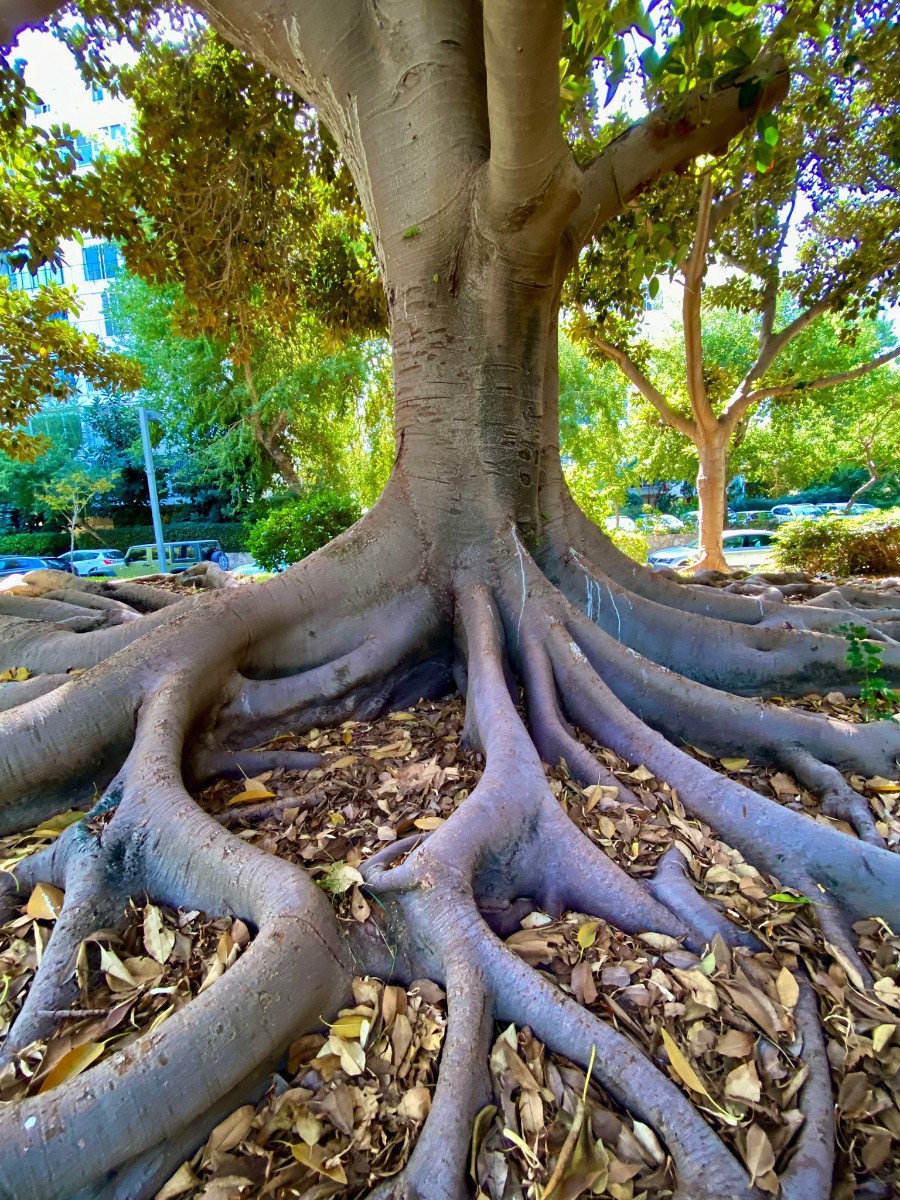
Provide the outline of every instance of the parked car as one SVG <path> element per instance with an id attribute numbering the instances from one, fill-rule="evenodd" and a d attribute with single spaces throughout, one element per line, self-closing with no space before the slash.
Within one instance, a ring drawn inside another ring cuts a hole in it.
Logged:
<path id="1" fill-rule="evenodd" d="M 767 530 L 744 531 L 735 529 L 728 529 L 723 532 L 723 548 L 725 560 L 729 567 L 737 569 L 754 569 L 768 564 L 775 535 Z M 648 564 L 655 567 L 665 567 L 678 570 L 697 558 L 699 549 L 699 538 L 687 544 L 654 551 L 648 557 Z"/>
<path id="2" fill-rule="evenodd" d="M 620 515 L 619 517 L 612 516 L 605 519 L 603 524 L 606 530 L 613 530 L 617 528 L 630 532 L 634 532 L 636 528 L 635 521 L 627 516 Z"/>
<path id="3" fill-rule="evenodd" d="M 5 555 L 0 557 L 0 579 L 18 574 L 24 574 L 31 571 L 48 569 L 53 560 L 35 556 L 19 556 Z"/>
<path id="4" fill-rule="evenodd" d="M 684 529 L 684 522 L 672 514 L 660 512 L 655 512 L 651 514 L 646 514 L 638 518 L 635 523 L 638 529 L 647 532 L 678 532 Z"/>
<path id="5" fill-rule="evenodd" d="M 848 512 L 846 502 L 828 502 L 818 504 L 817 507 L 832 515 L 842 516 L 853 516 L 862 515 L 867 512 L 878 511 L 877 506 L 858 502 L 853 504 Z"/>
<path id="6" fill-rule="evenodd" d="M 69 563 L 74 574 L 81 576 L 100 577 L 115 577 L 117 573 L 117 568 L 124 564 L 124 556 L 120 550 L 108 549 L 102 549 L 78 550 L 66 552 L 59 556 L 60 561 Z"/>
<path id="7" fill-rule="evenodd" d="M 48 557 L 42 556 L 42 560 L 44 564 L 48 569 L 52 569 L 74 574 L 74 568 L 70 563 L 58 557 Z"/>
<path id="8" fill-rule="evenodd" d="M 180 573 L 201 562 L 210 560 L 213 553 L 219 551 L 218 565 L 227 571 L 229 563 L 218 540 L 208 539 L 205 540 L 169 542 L 164 543 L 167 563 L 163 570 L 173 573 Z M 128 576 L 157 573 L 161 571 L 156 543 L 136 545 L 129 547 L 124 557 L 124 573 Z"/>
<path id="9" fill-rule="evenodd" d="M 746 510 L 737 513 L 734 520 L 730 522 L 736 527 L 759 526 L 763 527 L 768 526 L 773 526 L 777 523 L 771 516 L 770 510 Z"/>
<path id="10" fill-rule="evenodd" d="M 682 515 L 682 521 L 685 526 L 696 526 L 699 521 L 699 510 L 690 510 Z M 734 510 L 728 508 L 726 514 L 726 520 L 729 525 L 735 525 L 737 516 Z"/>
<path id="11" fill-rule="evenodd" d="M 771 511 L 773 517 L 778 524 L 797 519 L 817 519 L 823 515 L 823 510 L 814 504 L 808 503 L 801 504 L 780 504 L 773 507 Z"/>

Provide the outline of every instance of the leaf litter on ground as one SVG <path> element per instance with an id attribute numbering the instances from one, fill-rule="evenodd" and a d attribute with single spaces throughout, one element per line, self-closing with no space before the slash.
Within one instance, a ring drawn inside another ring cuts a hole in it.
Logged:
<path id="1" fill-rule="evenodd" d="M 766 944 L 761 954 L 715 947 L 701 957 L 655 932 L 632 938 L 586 914 L 528 914 L 508 942 L 521 956 L 640 1046 L 701 1109 L 768 1193 L 777 1194 L 776 1172 L 789 1161 L 799 1127 L 798 1096 L 804 1073 L 793 1037 L 794 967 L 806 968 L 818 996 L 835 1088 L 838 1142 L 834 1200 L 889 1197 L 900 1185 L 900 937 L 877 918 L 856 924 L 860 954 L 876 980 L 873 993 L 860 993 L 817 930 L 814 897 L 800 897 L 761 873 L 684 810 L 676 794 L 643 767 L 587 742 L 636 799 L 574 784 L 563 763 L 547 769 L 550 787 L 575 823 L 630 875 L 648 876 L 671 845 L 682 850 L 697 890 Z M 400 990 L 373 980 L 356 980 L 353 1008 L 340 1013 L 334 1027 L 300 1037 L 260 1103 L 239 1108 L 162 1190 L 159 1198 L 363 1197 L 375 1181 L 398 1171 L 410 1154 L 433 1093 L 445 1017 L 443 995 L 433 982 Z M 268 747 L 316 751 L 325 761 L 309 772 L 274 770 L 249 781 L 220 780 L 197 795 L 198 802 L 244 839 L 307 868 L 329 894 L 341 921 L 373 920 L 359 868 L 368 856 L 403 836 L 428 834 L 450 817 L 479 781 L 484 761 L 462 745 L 464 704 L 458 697 L 367 721 L 278 737 Z M 474 1123 L 471 1169 L 474 1183 L 489 1200 L 537 1200 L 604 1194 L 620 1200 L 660 1200 L 673 1192 L 671 1164 L 654 1133 L 621 1109 L 573 1063 L 546 1051 L 527 1029 L 499 1029 L 491 1057 L 493 1102 Z M 6 1029 L 24 994 L 53 920 L 23 913 L 3 927 L 0 945 L 4 975 L 0 1015 Z M 700 748 L 685 747 L 708 765 L 773 799 L 825 822 L 815 799 L 786 774 L 739 757 L 716 759 Z M 114 1050 L 116 1029 L 127 1024 L 130 1039 L 149 1028 L 166 1006 L 140 1002 L 140 988 L 126 1018 L 104 1039 L 101 1018 L 65 1019 L 51 1043 L 77 1033 L 61 1052 L 103 1041 Z M 856 778 L 892 848 L 900 842 L 896 783 Z M 206 955 L 226 930 L 199 915 L 159 912 L 149 925 L 151 941 L 189 916 Z M 53 819 L 62 825 L 0 840 L 4 867 L 47 843 L 79 813 Z M 40 1047 L 15 1083 L 13 1095 L 38 1088 L 57 1062 Z M 179 961 L 181 1004 L 196 991 L 208 968 Z M 113 959 L 97 960 L 107 1007 L 118 997 Z M 805 707 L 852 720 L 834 695 L 805 698 Z M 404 1004 L 401 1044 L 416 1048 L 401 1078 L 393 1032 Z M 134 939 L 149 924 L 136 907 L 129 956 L 158 960 Z M 114 941 L 94 943 L 120 958 L 124 953 Z"/>

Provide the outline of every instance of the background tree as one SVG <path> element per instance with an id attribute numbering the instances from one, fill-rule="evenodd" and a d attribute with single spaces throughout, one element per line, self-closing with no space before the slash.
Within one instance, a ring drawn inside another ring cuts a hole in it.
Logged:
<path id="1" fill-rule="evenodd" d="M 3 655 L 38 676 L 0 718 L 1 828 L 27 827 L 102 791 L 95 813 L 16 868 L 6 885 L 10 900 L 50 877 L 67 899 L 5 1047 L 13 1055 L 43 1036 L 68 1000 L 77 946 L 99 919 L 114 922 L 133 896 L 242 917 L 253 943 L 222 977 L 131 1047 L 45 1094 L 14 1101 L 0 1117 L 6 1190 L 18 1198 L 107 1190 L 151 1196 L 197 1138 L 255 1088 L 297 1033 L 345 1004 L 351 972 L 444 981 L 450 1001 L 440 1074 L 426 1123 L 392 1196 L 451 1200 L 464 1192 L 473 1122 L 487 1101 L 485 1070 L 495 1018 L 524 1027 L 576 1062 L 663 1141 L 681 1192 L 697 1199 L 755 1196 L 741 1153 L 773 1193 L 819 1200 L 830 1191 L 834 1104 L 818 1019 L 799 962 L 780 977 L 796 999 L 782 1045 L 800 1050 L 809 1073 L 783 1159 L 760 1160 L 726 1117 L 705 1119 L 650 1054 L 522 962 L 492 931 L 515 927 L 524 908 L 579 911 L 637 934 L 660 933 L 712 954 L 735 987 L 749 988 L 730 922 L 695 891 L 676 847 L 651 878 L 627 873 L 576 827 L 551 789 L 541 761 L 560 763 L 585 787 L 620 785 L 575 733 L 578 728 L 677 792 L 679 833 L 696 817 L 786 887 L 816 898 L 815 915 L 849 979 L 867 981 L 849 925 L 876 912 L 894 927 L 900 918 L 900 859 L 885 849 L 869 807 L 840 772 L 889 773 L 900 747 L 897 723 L 851 725 L 753 699 L 858 685 L 836 627 L 848 612 L 680 585 L 625 559 L 571 501 L 561 472 L 558 419 L 558 314 L 564 282 L 595 230 L 662 177 L 728 144 L 754 114 L 777 104 L 787 90 L 783 65 L 769 55 L 738 68 L 764 41 L 823 36 L 810 8 L 676 5 L 650 17 L 644 8 L 470 0 L 368 5 L 354 0 L 209 0 L 202 9 L 233 42 L 312 104 L 356 178 L 386 295 L 393 360 L 397 458 L 383 495 L 354 528 L 261 587 L 217 587 L 183 600 L 160 588 L 137 596 L 153 613 L 81 635 L 4 617 Z M 355 719 L 445 693 L 457 681 L 466 690 L 468 739 L 484 754 L 479 782 L 444 825 L 362 862 L 372 921 L 338 923 L 325 895 L 297 863 L 251 846 L 199 807 L 184 785 L 222 769 L 308 768 L 312 760 L 264 739 Z M 685 742 L 717 757 L 735 751 L 790 771 L 861 837 L 812 820 L 721 775 L 683 749 Z M 657 108 L 627 130 L 599 114 L 595 67 L 613 87 L 630 69 L 625 45 L 638 36 L 666 52 L 643 65 L 656 79 Z M 837 597 L 874 636 L 896 611 L 848 588 Z M 883 672 L 900 674 L 897 646 L 885 642 Z M 600 1153 L 587 1124 L 580 1125 L 589 1153 Z M 513 700 L 523 684 L 528 728 Z M 136 597 L 125 582 L 104 597 Z"/>
<path id="2" fill-rule="evenodd" d="M 70 468 L 54 478 L 46 488 L 37 497 L 38 501 L 63 517 L 70 539 L 70 551 L 74 551 L 76 533 L 82 529 L 90 529 L 83 521 L 88 508 L 94 498 L 112 490 L 116 481 L 114 476 L 91 473 L 81 468 Z"/>
<path id="3" fill-rule="evenodd" d="M 142 402 L 164 414 L 166 450 L 178 459 L 172 484 L 181 495 L 213 488 L 235 511 L 270 491 L 301 493 L 326 486 L 356 492 L 364 462 L 385 432 L 390 440 L 390 411 L 384 412 L 378 393 L 379 362 L 385 344 L 352 336 L 337 337 L 310 311 L 289 333 L 265 328 L 258 322 L 245 359 L 235 364 L 229 346 L 207 332 L 187 337 L 173 326 L 185 297 L 181 285 L 152 285 L 125 274 L 110 286 L 110 308 L 121 331 L 119 346 L 143 368 Z M 376 453 L 380 465 L 379 491 L 390 465 Z"/>
<path id="4" fill-rule="evenodd" d="M 730 447 L 743 433 L 750 411 L 764 401 L 792 397 L 861 376 L 900 354 L 893 342 L 834 376 L 823 364 L 807 375 L 792 374 L 786 350 L 812 323 L 829 313 L 871 316 L 897 298 L 900 281 L 900 161 L 896 149 L 900 55 L 896 42 L 851 6 L 837 7 L 823 52 L 800 42 L 789 102 L 778 119 L 768 114 L 757 116 L 753 139 L 722 161 L 670 182 L 621 216 L 605 242 L 595 244 L 583 260 L 574 296 L 576 333 L 597 353 L 616 363 L 666 423 L 695 445 L 699 464 L 701 566 L 725 570 L 721 542 Z M 682 294 L 683 357 L 680 388 L 674 394 L 646 371 L 646 348 L 631 341 L 648 278 L 653 296 L 659 288 L 658 266 L 669 259 Z M 712 360 L 704 340 L 704 300 L 752 315 L 755 345 L 736 362 Z M 711 286 L 706 277 L 712 266 L 725 270 Z"/>

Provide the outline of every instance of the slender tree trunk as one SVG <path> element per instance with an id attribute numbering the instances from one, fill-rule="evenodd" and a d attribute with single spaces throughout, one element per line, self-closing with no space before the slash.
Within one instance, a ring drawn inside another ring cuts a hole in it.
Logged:
<path id="1" fill-rule="evenodd" d="M 695 567 L 726 572 L 729 568 L 725 561 L 722 547 L 727 508 L 726 498 L 727 478 L 728 436 L 722 430 L 712 435 L 698 440 L 699 466 L 697 485 L 699 504 L 699 525 L 701 557 Z"/>

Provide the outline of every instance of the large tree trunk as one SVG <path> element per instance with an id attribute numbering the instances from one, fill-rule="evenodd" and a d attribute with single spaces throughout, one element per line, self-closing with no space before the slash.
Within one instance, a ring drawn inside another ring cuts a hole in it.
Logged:
<path id="1" fill-rule="evenodd" d="M 190 599 L 98 583 L 102 598 L 144 604 L 143 617 L 80 634 L 14 613 L 1 616 L 5 665 L 28 666 L 38 679 L 0 719 L 0 826 L 19 829 L 101 791 L 93 822 L 72 826 L 49 851 L 22 862 L 7 888 L 15 903 L 41 880 L 66 889 L 67 903 L 6 1046 L 7 1055 L 47 1033 L 71 986 L 71 954 L 95 922 L 107 923 L 131 895 L 241 917 L 258 932 L 252 948 L 226 976 L 135 1046 L 46 1095 L 13 1104 L 0 1118 L 0 1194 L 19 1198 L 148 1197 L 199 1138 L 301 1031 L 340 1006 L 351 970 L 447 982 L 451 1002 L 443 1069 L 429 1118 L 406 1170 L 382 1196 L 455 1200 L 465 1194 L 467 1133 L 482 1101 L 480 1082 L 491 1018 L 517 1022 L 586 1067 L 621 1104 L 657 1131 L 677 1166 L 679 1197 L 755 1197 L 746 1173 L 683 1093 L 637 1047 L 524 966 L 492 934 L 524 897 L 534 907 L 592 913 L 631 932 L 665 932 L 701 949 L 716 934 L 737 943 L 743 936 L 684 881 L 673 887 L 671 859 L 651 882 L 625 874 L 570 822 L 551 792 L 541 763 L 563 761 L 584 784 L 618 784 L 576 734 L 582 730 L 675 788 L 685 809 L 786 885 L 817 897 L 817 917 L 841 961 L 866 978 L 846 922 L 875 913 L 900 921 L 900 861 L 885 850 L 867 804 L 840 772 L 889 773 L 900 742 L 894 722 L 852 727 L 744 697 L 858 685 L 835 628 L 850 606 L 875 637 L 897 613 L 849 590 L 839 611 L 689 588 L 636 567 L 576 510 L 564 487 L 558 452 L 556 325 L 561 282 L 591 221 L 578 213 L 589 188 L 558 135 L 560 4 L 521 11 L 507 2 L 407 4 L 279 0 L 260 9 L 244 0 L 219 0 L 205 9 L 227 35 L 317 103 L 353 169 L 376 241 L 388 302 L 395 371 L 397 461 L 384 496 L 354 529 L 263 587 L 222 587 Z M 347 935 L 304 870 L 251 848 L 196 807 L 183 783 L 219 771 L 309 764 L 308 757 L 250 749 L 271 735 L 359 718 L 449 690 L 454 682 L 467 694 L 467 737 L 486 757 L 481 782 L 453 816 L 430 837 L 398 842 L 363 867 L 390 936 Z M 829 1191 L 832 1137 L 826 1061 L 814 1018 L 800 1024 L 810 1080 L 800 1097 L 807 1119 L 780 1184 L 786 1200 L 823 1200 Z M 718 775 L 679 748 L 684 742 L 788 769 L 860 834 L 844 836 Z M 886 642 L 883 669 L 896 678 L 900 654 Z M 245 1019 L 247 997 L 259 998 L 259 1019 Z M 227 582 L 209 567 L 201 577 L 213 585 Z M 528 727 L 515 704 L 523 685 Z"/>

